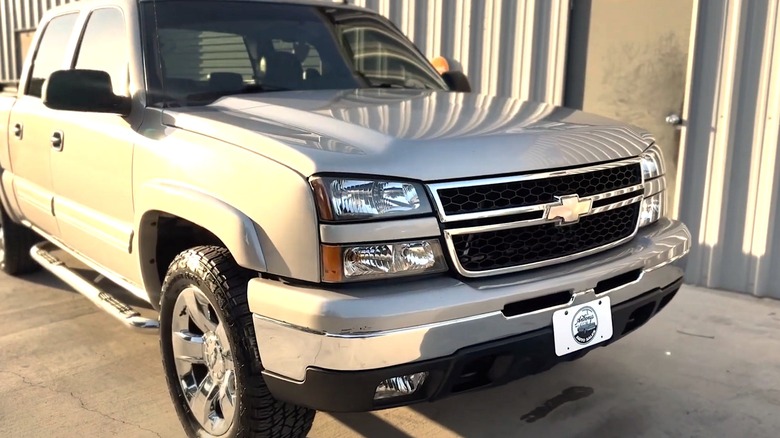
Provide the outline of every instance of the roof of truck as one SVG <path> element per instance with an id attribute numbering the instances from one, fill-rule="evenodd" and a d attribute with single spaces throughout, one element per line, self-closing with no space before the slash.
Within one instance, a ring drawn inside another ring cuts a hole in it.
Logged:
<path id="1" fill-rule="evenodd" d="M 220 1 L 246 2 L 282 3 L 316 6 L 329 6 L 348 9 L 361 10 L 366 10 L 365 8 L 341 2 L 330 0 L 217 0 Z M 77 2 L 71 3 L 52 8 L 49 13 L 57 14 L 64 11 L 71 11 L 84 9 L 83 5 L 104 4 L 123 4 L 147 3 L 156 1 L 161 2 L 177 0 L 84 0 Z"/>

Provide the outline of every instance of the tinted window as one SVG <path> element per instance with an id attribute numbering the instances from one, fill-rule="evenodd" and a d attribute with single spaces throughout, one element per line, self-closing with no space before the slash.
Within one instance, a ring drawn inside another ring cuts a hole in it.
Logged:
<path id="1" fill-rule="evenodd" d="M 128 45 L 126 40 L 125 25 L 122 13 L 118 9 L 109 8 L 94 11 L 89 17 L 79 50 L 75 67 L 78 69 L 99 70 L 106 72 L 110 75 L 115 95 L 128 96 Z"/>
<path id="2" fill-rule="evenodd" d="M 183 0 L 140 4 L 143 10 L 142 23 L 148 56 L 146 68 L 151 101 L 174 105 L 204 105 L 226 95 L 294 90 L 329 89 L 348 89 L 374 87 L 445 89 L 446 85 L 432 67 L 407 39 L 384 20 L 373 14 L 335 7 L 280 3 Z"/>
<path id="3" fill-rule="evenodd" d="M 160 34 L 160 51 L 165 63 L 166 76 L 170 78 L 204 81 L 209 80 L 211 73 L 218 72 L 233 73 L 241 76 L 244 81 L 252 81 L 254 72 L 251 59 L 242 36 L 230 33 L 184 29 L 161 29 Z"/>
<path id="4" fill-rule="evenodd" d="M 352 54 L 354 68 L 363 75 L 371 83 L 375 84 L 396 85 L 416 88 L 435 87 L 439 80 L 438 75 L 433 72 L 415 56 L 410 51 L 406 41 L 401 36 L 387 28 L 372 21 L 367 21 L 363 23 L 347 24 L 339 26 Z"/>
<path id="5" fill-rule="evenodd" d="M 78 16 L 77 14 L 69 14 L 53 18 L 46 27 L 40 42 L 34 59 L 29 83 L 26 94 L 32 96 L 41 97 L 43 84 L 53 72 L 61 69 L 64 59 L 66 48 Z"/>

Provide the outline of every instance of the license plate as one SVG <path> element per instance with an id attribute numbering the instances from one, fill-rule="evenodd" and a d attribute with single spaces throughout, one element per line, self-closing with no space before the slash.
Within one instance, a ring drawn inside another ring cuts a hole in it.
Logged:
<path id="1" fill-rule="evenodd" d="M 556 356 L 563 356 L 608 340 L 613 336 L 612 315 L 609 297 L 604 297 L 596 300 L 556 311 L 553 315 L 553 330 Z"/>

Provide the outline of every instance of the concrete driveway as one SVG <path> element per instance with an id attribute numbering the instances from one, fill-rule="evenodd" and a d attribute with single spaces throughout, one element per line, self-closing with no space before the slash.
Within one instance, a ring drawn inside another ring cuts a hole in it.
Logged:
<path id="1" fill-rule="evenodd" d="M 497 389 L 467 394 L 436 403 L 364 414 L 319 414 L 310 437 L 444 437 L 451 436 L 484 437 L 544 436 L 555 437 L 738 437 L 777 437 L 780 419 L 780 303 L 686 286 L 660 315 L 637 332 L 610 347 L 596 350 L 581 360 Z M 46 273 L 18 279 L 0 275 L 0 437 L 176 437 L 183 436 L 165 388 L 156 337 L 130 332 Z"/>

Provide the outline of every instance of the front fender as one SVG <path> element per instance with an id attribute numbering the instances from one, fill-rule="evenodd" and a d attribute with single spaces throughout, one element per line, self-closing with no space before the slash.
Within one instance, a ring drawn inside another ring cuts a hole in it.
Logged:
<path id="1" fill-rule="evenodd" d="M 145 184 L 136 192 L 136 229 L 139 230 L 138 247 L 141 263 L 154 259 L 156 240 L 156 228 L 149 223 L 149 218 L 152 213 L 166 213 L 189 221 L 209 231 L 222 241 L 240 266 L 259 272 L 267 271 L 267 267 L 256 228 L 252 220 L 236 208 L 215 197 L 196 188 L 178 183 L 162 180 L 155 180 Z M 148 285 L 152 280 L 144 273 L 144 282 Z"/>

